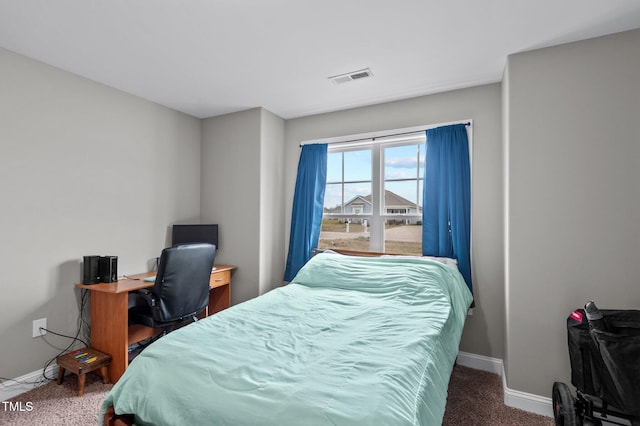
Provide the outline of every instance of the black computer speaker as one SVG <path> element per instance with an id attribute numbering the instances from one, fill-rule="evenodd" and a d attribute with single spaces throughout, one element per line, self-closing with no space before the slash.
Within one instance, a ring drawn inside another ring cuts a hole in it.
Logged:
<path id="1" fill-rule="evenodd" d="M 106 283 L 117 282 L 117 256 L 101 256 L 99 259 L 99 274 L 101 282 Z"/>
<path id="2" fill-rule="evenodd" d="M 101 282 L 101 279 L 99 271 L 99 263 L 100 256 L 95 255 L 93 256 L 83 256 L 83 284 L 95 284 Z"/>

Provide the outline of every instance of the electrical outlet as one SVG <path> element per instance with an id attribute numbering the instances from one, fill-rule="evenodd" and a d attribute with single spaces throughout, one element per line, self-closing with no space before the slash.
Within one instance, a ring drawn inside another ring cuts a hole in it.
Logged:
<path id="1" fill-rule="evenodd" d="M 40 330 L 41 327 L 45 329 L 47 328 L 47 318 L 40 318 L 42 319 L 34 320 L 33 323 L 33 327 L 32 336 L 33 338 L 40 337 L 46 334 L 46 330 Z"/>

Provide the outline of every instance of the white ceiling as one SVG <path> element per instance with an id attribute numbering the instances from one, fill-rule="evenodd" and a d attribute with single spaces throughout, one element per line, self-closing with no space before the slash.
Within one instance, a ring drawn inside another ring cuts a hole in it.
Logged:
<path id="1" fill-rule="evenodd" d="M 0 46 L 24 55 L 180 111 L 202 118 L 262 106 L 285 119 L 500 81 L 509 54 L 622 31 L 640 27 L 640 0 L 331 0 L 314 1 L 302 0 L 0 0 Z M 331 84 L 327 77 L 369 67 L 376 77 L 340 85 Z"/>

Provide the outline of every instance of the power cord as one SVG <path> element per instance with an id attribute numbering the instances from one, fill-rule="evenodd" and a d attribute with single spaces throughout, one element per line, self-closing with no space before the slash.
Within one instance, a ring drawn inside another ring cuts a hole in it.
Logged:
<path id="1" fill-rule="evenodd" d="M 80 311 L 79 314 L 77 331 L 75 336 L 71 336 L 58 333 L 43 327 L 39 328 L 43 340 L 50 346 L 60 351 L 57 355 L 48 361 L 45 365 L 42 374 L 42 379 L 31 381 L 18 380 L 2 377 L 0 377 L 0 385 L 8 386 L 4 383 L 9 382 L 32 386 L 37 386 L 57 379 L 46 377 L 46 370 L 56 361 L 58 356 L 65 354 L 76 342 L 80 342 L 87 347 L 91 346 L 84 340 L 79 337 L 83 327 L 86 327 L 88 332 L 90 331 L 90 326 L 86 319 L 84 314 L 85 312 L 89 292 L 85 289 L 81 289 Z M 68 338 L 73 340 L 63 349 L 59 348 L 48 341 L 42 333 L 42 330 L 57 336 Z"/>
<path id="2" fill-rule="evenodd" d="M 81 338 L 79 337 L 79 333 L 76 334 L 76 336 L 71 336 L 63 334 L 58 333 L 46 328 L 42 327 L 40 327 L 40 332 L 45 331 L 45 332 L 53 334 L 57 336 L 68 338 L 73 340 L 71 344 L 64 349 L 60 349 L 60 348 L 47 341 L 44 335 L 41 336 L 45 342 L 56 349 L 61 350 L 65 350 L 69 349 L 70 346 L 77 341 L 82 342 L 85 346 L 89 346 L 87 342 Z"/>
<path id="3" fill-rule="evenodd" d="M 79 317 L 77 330 L 75 336 L 71 336 L 62 334 L 40 327 L 40 329 L 58 336 L 72 339 L 70 343 L 63 349 L 55 346 L 49 342 L 42 336 L 46 343 L 60 351 L 56 356 L 51 359 L 45 364 L 42 374 L 44 380 L 49 381 L 57 380 L 54 378 L 50 378 L 46 376 L 46 372 L 50 365 L 57 360 L 57 357 L 63 355 L 68 352 L 71 347 L 77 342 L 81 342 L 84 346 L 89 347 L 90 345 L 85 341 L 79 337 L 82 330 L 83 325 L 89 326 L 84 317 L 84 312 L 87 301 L 88 290 L 84 289 L 81 289 L 81 299 Z"/>

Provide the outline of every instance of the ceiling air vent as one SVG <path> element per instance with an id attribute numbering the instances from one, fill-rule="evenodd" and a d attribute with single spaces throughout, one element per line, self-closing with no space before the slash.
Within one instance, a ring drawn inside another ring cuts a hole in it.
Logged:
<path id="1" fill-rule="evenodd" d="M 373 75 L 369 68 L 359 70 L 348 73 L 329 77 L 329 80 L 336 84 L 341 84 L 365 78 L 372 77 Z"/>

